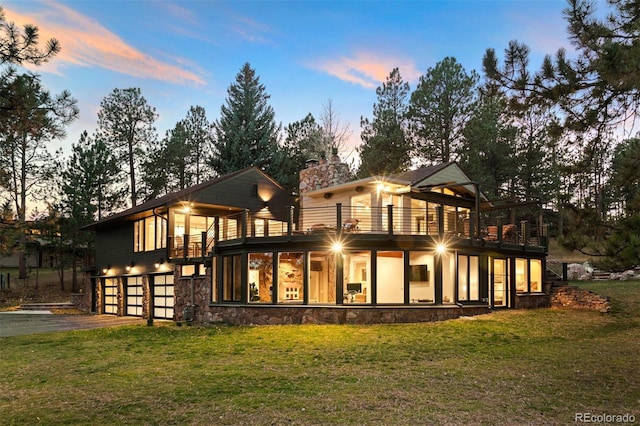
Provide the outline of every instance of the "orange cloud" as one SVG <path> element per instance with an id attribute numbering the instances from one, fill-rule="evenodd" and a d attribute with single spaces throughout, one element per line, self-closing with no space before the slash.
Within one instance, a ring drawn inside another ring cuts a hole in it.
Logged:
<path id="1" fill-rule="evenodd" d="M 60 41 L 63 50 L 52 61 L 38 68 L 44 71 L 61 73 L 60 68 L 65 65 L 70 65 L 102 68 L 128 75 L 144 78 L 150 78 L 178 84 L 188 84 L 203 85 L 207 83 L 202 76 L 177 65 L 161 61 L 129 45 L 119 37 L 106 29 L 95 20 L 83 15 L 64 5 L 54 2 L 47 2 L 48 9 L 30 15 L 22 14 L 4 8 L 7 20 L 12 21 L 17 25 L 32 24 L 39 28 L 41 43 L 53 37 Z"/>
<path id="2" fill-rule="evenodd" d="M 394 68 L 399 68 L 401 75 L 405 81 L 416 81 L 421 74 L 417 69 L 413 61 L 396 57 L 384 56 L 373 53 L 360 53 L 352 57 L 340 57 L 336 59 L 325 60 L 311 65 L 311 67 L 334 76 L 342 80 L 362 86 L 366 88 L 375 88 L 384 82 Z"/>

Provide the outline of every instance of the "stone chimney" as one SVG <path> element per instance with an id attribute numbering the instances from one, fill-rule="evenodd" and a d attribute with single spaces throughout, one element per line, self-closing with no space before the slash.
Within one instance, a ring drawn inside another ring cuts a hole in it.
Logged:
<path id="1" fill-rule="evenodd" d="M 322 160 L 311 160 L 307 161 L 307 167 L 299 172 L 299 192 L 301 195 L 307 192 L 337 185 L 351 181 L 349 166 L 342 162 L 337 154 L 334 154 L 330 161 Z"/>

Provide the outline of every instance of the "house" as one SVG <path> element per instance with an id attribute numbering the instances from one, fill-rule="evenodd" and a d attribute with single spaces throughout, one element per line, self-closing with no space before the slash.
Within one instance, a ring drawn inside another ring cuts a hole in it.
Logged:
<path id="1" fill-rule="evenodd" d="M 536 203 L 522 199 L 509 204 L 491 199 L 453 162 L 384 177 L 350 180 L 348 166 L 336 158 L 322 164 L 311 161 L 301 172 L 298 203 L 278 183 L 256 168 L 250 168 L 150 201 L 86 227 L 96 233 L 96 254 L 92 277 L 91 301 L 84 301 L 95 312 L 185 321 L 222 321 L 235 324 L 412 322 L 438 320 L 485 313 L 497 308 L 517 308 L 543 306 L 549 302 L 545 286 L 546 229 L 532 212 Z"/>

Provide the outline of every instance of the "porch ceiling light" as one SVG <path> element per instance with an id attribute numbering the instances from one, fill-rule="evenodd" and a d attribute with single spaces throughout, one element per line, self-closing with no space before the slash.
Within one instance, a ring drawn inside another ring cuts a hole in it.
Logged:
<path id="1" fill-rule="evenodd" d="M 331 249 L 332 251 L 337 253 L 341 253 L 343 249 L 343 244 L 339 241 L 334 241 L 332 244 Z"/>
<path id="2" fill-rule="evenodd" d="M 443 243 L 438 243 L 436 246 L 436 253 L 441 255 L 445 253 L 447 249 L 446 245 Z"/>

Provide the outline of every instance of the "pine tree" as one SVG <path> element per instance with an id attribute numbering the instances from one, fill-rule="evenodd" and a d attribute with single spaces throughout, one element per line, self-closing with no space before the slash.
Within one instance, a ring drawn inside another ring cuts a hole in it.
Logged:
<path id="1" fill-rule="evenodd" d="M 138 179 L 136 172 L 140 165 L 146 149 L 156 141 L 156 133 L 153 125 L 158 117 L 154 108 L 148 105 L 139 88 L 116 89 L 101 102 L 98 114 L 98 130 L 100 137 L 114 152 L 128 174 L 131 206 L 137 205 L 139 195 L 137 189 Z"/>
<path id="2" fill-rule="evenodd" d="M 427 163 L 449 162 L 456 159 L 459 148 L 462 141 L 462 131 L 473 107 L 476 95 L 476 85 L 479 77 L 473 70 L 469 75 L 455 58 L 447 57 L 434 67 L 428 69 L 425 75 L 420 77 L 418 85 L 411 96 L 409 115 L 411 123 L 417 157 Z"/>
<path id="3" fill-rule="evenodd" d="M 0 39 L 0 64 L 29 64 L 38 65 L 48 60 L 60 51 L 61 47 L 58 41 L 54 38 L 47 41 L 46 46 L 43 50 L 38 47 L 39 35 L 39 31 L 36 26 L 29 24 L 25 24 L 21 32 L 13 22 L 7 22 L 3 8 L 0 5 L 0 29 L 4 34 Z"/>
<path id="4" fill-rule="evenodd" d="M 361 159 L 358 176 L 362 177 L 391 174 L 407 170 L 411 162 L 411 145 L 406 133 L 407 123 L 408 99 L 410 91 L 410 85 L 403 81 L 398 69 L 396 67 L 389 75 L 385 83 L 376 90 L 378 101 L 373 107 L 373 118 L 371 122 L 366 118 L 361 119 L 362 132 L 361 137 L 364 143 L 358 149 Z"/>
<path id="5" fill-rule="evenodd" d="M 215 122 L 215 134 L 214 151 L 209 163 L 212 168 L 219 176 L 251 166 L 256 166 L 277 179 L 280 174 L 280 165 L 283 161 L 281 149 L 278 142 L 280 126 L 276 125 L 274 118 L 275 114 L 273 109 L 267 102 L 269 97 L 254 70 L 246 63 L 237 75 L 235 83 L 228 88 L 228 96 L 225 103 L 221 108 L 220 118 Z"/>
<path id="6" fill-rule="evenodd" d="M 185 144 L 188 146 L 190 155 L 187 174 L 191 177 L 186 183 L 188 187 L 193 184 L 198 184 L 206 180 L 210 177 L 211 173 L 206 163 L 209 157 L 210 159 L 213 140 L 213 126 L 206 117 L 206 112 L 204 108 L 200 106 L 191 106 L 186 116 L 182 123 L 185 133 Z"/>
<path id="7" fill-rule="evenodd" d="M 506 106 L 506 98 L 500 93 L 487 88 L 482 91 L 470 117 L 463 130 L 463 142 L 461 147 L 459 160 L 464 170 L 475 180 L 484 184 L 483 192 L 497 194 L 496 189 L 512 182 L 517 172 L 517 164 L 513 160 L 515 153 L 516 128 L 509 123 L 511 119 Z"/>
<path id="8" fill-rule="evenodd" d="M 79 226 L 85 225 L 114 213 L 123 205 L 126 192 L 124 185 L 119 185 L 121 172 L 116 158 L 101 139 L 89 136 L 86 131 L 81 134 L 78 144 L 73 144 L 71 155 L 65 164 L 61 165 L 60 182 L 60 193 L 61 206 L 59 210 Z"/>
<path id="9" fill-rule="evenodd" d="M 66 91 L 54 97 L 42 87 L 38 76 L 30 74 L 14 76 L 6 75 L 0 82 L 0 109 L 11 111 L 10 115 L 0 115 L 0 164 L 7 174 L 3 178 L 3 183 L 14 205 L 20 230 L 25 230 L 28 203 L 33 201 L 34 196 L 40 195 L 47 196 L 45 189 L 52 181 L 54 160 L 47 148 L 47 143 L 65 135 L 65 127 L 78 117 L 77 101 Z M 23 237 L 20 243 L 19 278 L 26 278 L 25 241 Z"/>

